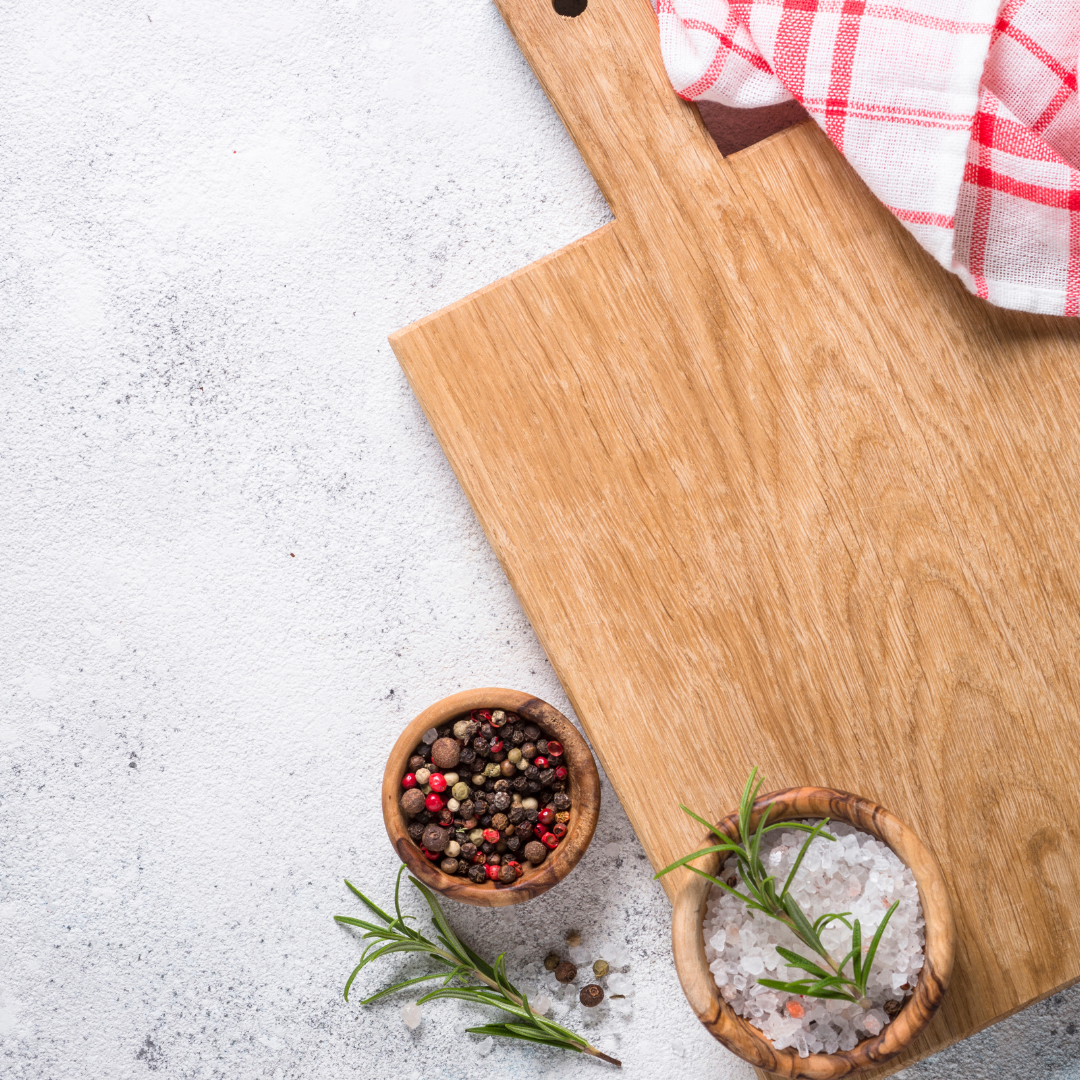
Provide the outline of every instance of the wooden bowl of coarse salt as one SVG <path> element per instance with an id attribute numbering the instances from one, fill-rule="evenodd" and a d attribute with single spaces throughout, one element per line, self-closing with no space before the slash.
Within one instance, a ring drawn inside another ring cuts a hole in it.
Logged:
<path id="1" fill-rule="evenodd" d="M 827 1080 L 848 1075 L 893 1058 L 915 1040 L 939 1008 L 951 975 L 955 948 L 955 927 L 946 884 L 937 860 L 911 829 L 883 807 L 856 795 L 826 788 L 804 787 L 764 794 L 754 802 L 752 825 L 755 829 L 762 813 L 769 809 L 769 823 L 824 818 L 850 825 L 886 844 L 913 874 L 925 925 L 924 960 L 914 988 L 896 1015 L 877 1034 L 863 1038 L 849 1050 L 801 1055 L 794 1046 L 777 1049 L 758 1027 L 735 1012 L 718 985 L 707 956 L 704 928 L 711 890 L 721 891 L 699 875 L 689 875 L 675 899 L 672 930 L 673 952 L 680 981 L 689 1002 L 706 1028 L 731 1051 L 759 1069 L 782 1077 Z M 714 854 L 697 861 L 698 868 L 715 876 L 721 868 L 720 855 Z M 737 813 L 720 821 L 718 828 L 734 840 L 738 839 Z M 800 1002 L 808 1008 L 820 999 L 802 998 Z M 716 842 L 712 837 L 703 847 Z"/>
<path id="2" fill-rule="evenodd" d="M 484 688 L 460 692 L 440 700 L 417 716 L 404 730 L 389 755 L 384 774 L 382 793 L 384 824 L 395 850 L 414 876 L 442 896 L 468 904 L 489 907 L 507 906 L 534 898 L 559 882 L 574 868 L 586 850 L 595 831 L 600 804 L 600 779 L 590 747 L 571 722 L 558 710 L 535 696 L 505 688 Z M 567 792 L 571 801 L 565 834 L 539 865 L 533 866 L 522 859 L 523 874 L 511 883 L 491 879 L 477 884 L 466 877 L 444 873 L 438 860 L 428 859 L 419 843 L 409 835 L 410 818 L 402 808 L 402 781 L 412 756 L 428 731 L 442 729 L 477 710 L 503 710 L 540 729 L 541 737 L 559 742 L 562 749 L 560 757 L 567 770 Z"/>

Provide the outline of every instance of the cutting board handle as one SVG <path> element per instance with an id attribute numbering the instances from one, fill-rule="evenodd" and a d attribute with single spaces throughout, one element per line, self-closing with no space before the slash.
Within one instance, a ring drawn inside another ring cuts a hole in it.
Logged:
<path id="1" fill-rule="evenodd" d="M 590 0 L 584 12 L 574 19 L 557 14 L 550 0 L 494 0 L 498 8 L 572 137 L 617 219 L 633 215 L 641 206 L 658 207 L 671 202 L 671 174 L 685 169 L 687 186 L 702 178 L 703 166 L 715 182 L 717 165 L 724 165 L 696 110 L 676 97 L 667 76 L 660 51 L 655 15 L 647 0 Z M 654 165 L 663 160 L 663 180 Z"/>

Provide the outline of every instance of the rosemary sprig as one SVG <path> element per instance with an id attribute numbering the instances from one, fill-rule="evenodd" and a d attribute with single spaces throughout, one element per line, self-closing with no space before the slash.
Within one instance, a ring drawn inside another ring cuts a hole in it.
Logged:
<path id="1" fill-rule="evenodd" d="M 394 897 L 395 918 L 389 915 L 346 879 L 345 884 L 384 925 L 346 916 L 334 916 L 336 923 L 364 930 L 362 938 L 368 941 L 360 960 L 345 984 L 344 995 L 346 1000 L 356 977 L 370 962 L 390 953 L 423 953 L 449 970 L 439 970 L 391 985 L 362 1000 L 361 1005 L 370 1004 L 394 992 L 425 981 L 442 979 L 444 985 L 427 993 L 417 1001 L 417 1005 L 440 998 L 453 998 L 493 1007 L 510 1014 L 513 1019 L 466 1029 L 471 1033 L 512 1038 L 587 1054 L 621 1067 L 621 1062 L 597 1049 L 579 1035 L 535 1012 L 530 1006 L 526 995 L 513 986 L 506 974 L 504 952 L 490 965 L 463 942 L 451 928 L 434 893 L 420 881 L 410 875 L 408 880 L 421 894 L 429 906 L 437 940 L 432 941 L 406 924 L 415 917 L 403 915 L 400 904 L 401 877 L 405 870 L 403 865 L 397 876 Z"/>
<path id="2" fill-rule="evenodd" d="M 763 783 L 755 766 L 745 785 L 740 802 L 738 816 L 739 843 L 732 841 L 727 835 L 685 806 L 680 808 L 715 835 L 721 842 L 680 858 L 655 874 L 658 878 L 683 865 L 741 900 L 749 907 L 783 923 L 810 949 L 828 965 L 828 970 L 813 960 L 780 946 L 775 949 L 788 966 L 807 972 L 808 977 L 792 981 L 757 978 L 758 983 L 771 989 L 806 996 L 850 1001 L 865 1009 L 872 1008 L 872 1002 L 866 996 L 871 967 L 886 926 L 898 906 L 899 900 L 889 908 L 864 955 L 860 921 L 848 922 L 849 912 L 824 914 L 812 924 L 790 892 L 796 874 L 812 842 L 818 837 L 834 842 L 837 838 L 823 831 L 829 822 L 827 817 L 813 826 L 792 821 L 766 825 L 771 807 L 761 815 L 756 830 L 750 830 L 753 805 Z M 798 830 L 808 834 L 779 893 L 775 877 L 768 874 L 760 856 L 760 845 L 765 834 L 777 829 Z M 692 865 L 692 861 L 709 854 L 725 852 L 737 859 L 746 894 Z M 851 930 L 851 948 L 841 960 L 834 958 L 819 937 L 829 923 L 840 921 Z M 850 961 L 852 972 L 849 977 L 844 970 Z"/>

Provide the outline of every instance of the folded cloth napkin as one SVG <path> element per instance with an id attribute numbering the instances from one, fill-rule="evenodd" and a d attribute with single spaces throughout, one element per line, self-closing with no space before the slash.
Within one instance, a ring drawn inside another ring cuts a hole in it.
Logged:
<path id="1" fill-rule="evenodd" d="M 682 98 L 750 108 L 797 98 L 884 204 L 944 266 L 959 275 L 971 291 L 997 305 L 1035 312 L 1074 316 L 1080 313 L 1080 107 L 1077 95 L 1077 62 L 1080 45 L 1080 0 L 762 0 L 656 0 L 662 52 L 673 86 Z"/>

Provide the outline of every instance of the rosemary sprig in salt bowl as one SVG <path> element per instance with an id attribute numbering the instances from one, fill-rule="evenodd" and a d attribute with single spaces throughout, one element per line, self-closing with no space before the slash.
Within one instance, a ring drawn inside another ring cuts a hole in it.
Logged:
<path id="1" fill-rule="evenodd" d="M 733 841 L 725 833 L 683 805 L 681 809 L 719 838 L 719 843 L 681 857 L 654 875 L 658 878 L 683 865 L 746 904 L 753 911 L 760 911 L 785 926 L 826 965 L 776 944 L 776 952 L 788 965 L 808 974 L 801 979 L 784 981 L 758 977 L 756 982 L 769 989 L 809 997 L 847 1001 L 869 1010 L 873 1005 L 867 996 L 867 986 L 873 962 L 886 927 L 900 903 L 894 901 L 878 926 L 868 948 L 863 948 L 861 920 L 848 921 L 851 912 L 827 913 L 811 922 L 791 893 L 795 877 L 812 843 L 819 837 L 835 843 L 836 837 L 824 831 L 830 819 L 826 817 L 815 824 L 788 821 L 767 825 L 768 813 L 762 813 L 755 831 L 751 829 L 752 808 L 764 781 L 758 780 L 756 767 L 745 784 L 738 810 L 739 842 Z M 808 833 L 782 886 L 768 873 L 760 855 L 763 836 L 775 830 L 798 831 Z M 689 864 L 693 861 L 713 852 L 736 858 L 745 894 L 732 885 Z M 839 961 L 822 942 L 821 934 L 833 922 L 840 922 L 851 931 L 850 947 Z"/>
<path id="2" fill-rule="evenodd" d="M 357 975 L 372 961 L 390 953 L 421 953 L 441 965 L 441 969 L 390 985 L 362 1000 L 361 1005 L 368 1005 L 394 992 L 427 981 L 442 980 L 442 985 L 418 999 L 417 1006 L 441 998 L 464 1000 L 498 1009 L 510 1015 L 512 1019 L 466 1029 L 470 1033 L 516 1039 L 586 1054 L 621 1067 L 621 1062 L 597 1049 L 581 1036 L 539 1014 L 530 1006 L 527 996 L 513 985 L 506 975 L 504 952 L 490 965 L 459 938 L 450 926 L 434 893 L 412 875 L 408 880 L 419 891 L 429 906 L 436 933 L 434 942 L 407 924 L 416 917 L 403 915 L 400 904 L 400 886 L 404 865 L 398 873 L 394 896 L 395 914 L 393 918 L 346 879 L 345 884 L 383 924 L 379 924 L 347 916 L 334 916 L 339 924 L 363 930 L 362 938 L 368 942 L 359 962 L 348 978 L 344 991 L 346 1001 Z"/>

